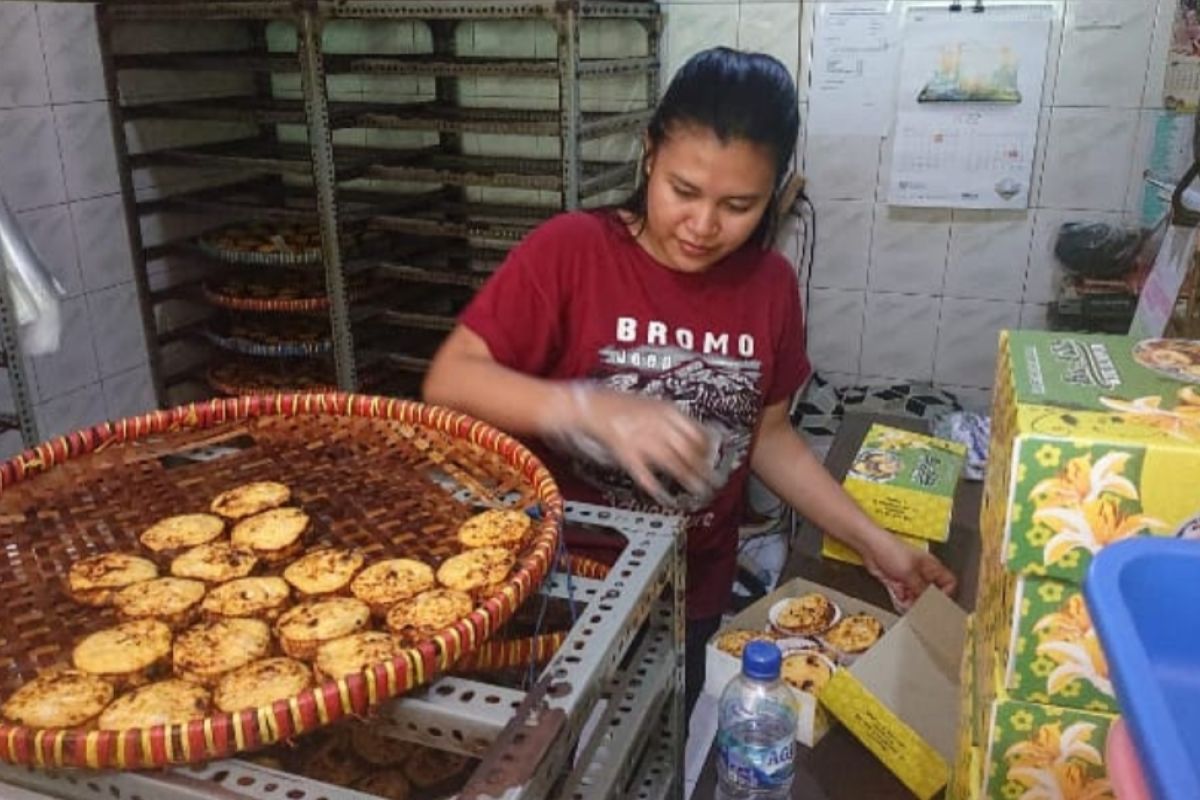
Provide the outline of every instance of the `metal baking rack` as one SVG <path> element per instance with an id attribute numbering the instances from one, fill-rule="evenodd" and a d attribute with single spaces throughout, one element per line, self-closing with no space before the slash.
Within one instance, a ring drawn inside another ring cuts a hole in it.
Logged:
<path id="1" fill-rule="evenodd" d="M 541 592 L 574 602 L 577 619 L 560 649 L 527 692 L 459 677 L 444 677 L 418 693 L 387 703 L 379 712 L 387 735 L 483 759 L 458 797 L 521 800 L 540 798 L 657 800 L 682 797 L 682 766 L 686 727 L 683 723 L 684 543 L 678 519 L 568 502 L 566 521 L 610 529 L 629 541 L 604 581 L 552 573 Z M 50 772 L 0 765 L 0 781 L 64 800 L 279 800 L 370 800 L 370 795 L 235 759 L 155 774 Z"/>
<path id="2" fill-rule="evenodd" d="M 576 208 L 633 185 L 634 165 L 583 160 L 583 143 L 643 129 L 657 100 L 661 17 L 657 3 L 596 0 L 143 0 L 115 0 L 97 5 L 118 162 L 157 398 L 166 406 L 207 394 L 198 382 L 217 353 L 198 334 L 197 318 L 211 314 L 201 293 L 184 291 L 175 282 L 196 284 L 196 274 L 229 269 L 189 246 L 191 237 L 234 221 L 315 222 L 321 231 L 323 266 L 337 386 L 358 390 L 360 369 L 383 358 L 418 378 L 452 318 L 436 311 L 405 308 L 394 314 L 357 314 L 347 291 L 348 275 L 371 271 L 397 287 L 478 287 L 477 253 L 488 252 L 492 263 L 541 221 L 560 210 Z M 557 49 L 548 58 L 496 58 L 458 53 L 454 29 L 464 21 L 538 19 L 555 26 Z M 428 53 L 326 52 L 323 27 L 343 20 L 408 20 L 429 28 Z M 558 108 L 478 108 L 463 104 L 459 89 L 463 78 L 539 79 L 557 85 Z M 235 26 L 242 37 L 195 52 L 166 48 L 160 41 L 138 50 L 117 48 L 122 26 L 153 22 L 165 30 L 213 21 Z M 603 19 L 634 20 L 646 34 L 646 52 L 635 57 L 581 57 L 581 27 Z M 469 154 L 462 142 L 471 133 L 558 138 L 557 157 L 508 158 Z M 645 80 L 644 106 L 584 111 L 580 83 L 615 75 Z M 558 203 L 530 208 L 494 208 L 470 201 L 483 189 L 521 189 Z M 425 79 L 433 94 L 399 99 L 379 91 L 380 79 L 402 76 Z M 371 139 L 396 130 L 436 135 L 436 144 L 407 150 L 376 146 Z M 387 238 L 387 246 L 371 254 L 351 249 L 345 226 L 363 224 Z M 239 87 L 214 98 L 193 87 L 215 72 L 241 75 Z M 148 190 L 142 176 L 164 168 L 197 176 Z M 282 22 L 295 32 L 295 50 L 280 51 L 267 29 Z M 354 97 L 331 91 L 327 79 L 347 79 L 363 76 L 363 91 Z M 163 217 L 186 219 L 180 231 L 151 221 Z M 147 144 L 138 131 L 148 124 L 159 133 Z M 149 75 L 156 92 L 132 91 Z M 197 141 L 196 131 L 214 123 L 222 127 Z M 402 393 L 410 381 L 372 390 Z M 156 227 L 169 229 L 144 242 L 144 233 Z"/>

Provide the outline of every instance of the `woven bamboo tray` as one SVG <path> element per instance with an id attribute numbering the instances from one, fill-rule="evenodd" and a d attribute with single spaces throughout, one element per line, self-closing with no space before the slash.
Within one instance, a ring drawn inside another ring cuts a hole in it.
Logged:
<path id="1" fill-rule="evenodd" d="M 454 535 L 460 522 L 502 498 L 521 507 L 541 509 L 535 533 L 503 585 L 462 620 L 386 662 L 265 707 L 168 726 L 118 731 L 84 729 L 41 730 L 0 722 L 0 761 L 39 766 L 139 769 L 225 757 L 308 732 L 420 686 L 479 648 L 542 581 L 556 550 L 563 504 L 552 478 L 540 462 L 514 439 L 460 414 L 403 400 L 344 394 L 295 394 L 216 400 L 108 423 L 48 442 L 0 465 L 0 533 L 6 558 L 0 560 L 0 583 L 7 612 L 0 616 L 0 696 L 5 697 L 41 671 L 69 664 L 73 645 L 86 633 L 115 624 L 113 610 L 81 607 L 67 597 L 61 585 L 71 562 L 100 552 L 140 552 L 137 535 L 157 519 L 206 507 L 210 499 L 227 488 L 257 480 L 278 480 L 292 487 L 293 500 L 313 518 L 314 543 L 358 547 L 371 561 L 403 555 L 435 566 L 460 550 Z"/>

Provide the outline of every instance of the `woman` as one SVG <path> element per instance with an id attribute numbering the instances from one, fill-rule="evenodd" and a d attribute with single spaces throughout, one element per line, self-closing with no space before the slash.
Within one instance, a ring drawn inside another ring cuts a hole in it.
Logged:
<path id="1" fill-rule="evenodd" d="M 565 214 L 542 225 L 518 247 L 473 301 L 433 361 L 424 386 L 427 401 L 461 409 L 516 435 L 541 439 L 539 450 L 568 498 L 620 507 L 687 514 L 688 559 L 686 688 L 689 710 L 703 685 L 704 643 L 715 631 L 730 599 L 736 566 L 737 532 L 745 485 L 750 472 L 814 523 L 859 552 L 872 573 L 904 604 L 931 584 L 952 592 L 956 580 L 934 557 L 907 547 L 867 519 L 788 424 L 789 400 L 809 377 L 797 281 L 788 261 L 768 248 L 780 192 L 790 169 L 799 126 L 797 90 L 785 68 L 771 57 L 721 48 L 699 53 L 676 74 L 648 126 L 640 186 L 621 208 Z"/>

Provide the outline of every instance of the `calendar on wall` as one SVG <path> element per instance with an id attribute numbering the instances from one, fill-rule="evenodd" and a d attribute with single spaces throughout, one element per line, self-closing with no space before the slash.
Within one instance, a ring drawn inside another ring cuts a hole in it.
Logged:
<path id="1" fill-rule="evenodd" d="M 904 20 L 888 200 L 892 205 L 986 209 L 1022 209 L 1028 207 L 1052 11 L 1048 5 L 990 6 L 984 13 L 950 12 L 944 7 L 911 9 Z"/>

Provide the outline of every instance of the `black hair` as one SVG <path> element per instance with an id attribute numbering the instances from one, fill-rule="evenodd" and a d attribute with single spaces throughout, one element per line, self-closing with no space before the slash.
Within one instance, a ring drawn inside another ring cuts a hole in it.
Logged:
<path id="1" fill-rule="evenodd" d="M 800 125 L 798 94 L 795 83 L 782 62 L 768 55 L 717 47 L 697 53 L 675 74 L 649 122 L 646 133 L 648 151 L 659 148 L 675 127 L 692 125 L 709 130 L 723 143 L 739 139 L 768 148 L 774 160 L 775 180 L 771 199 L 761 221 L 748 241 L 760 247 L 768 248 L 780 214 L 780 195 L 785 180 L 790 173 Z M 639 174 L 637 188 L 618 208 L 645 224 L 647 210 L 647 187 L 644 174 Z M 644 162 L 638 170 L 644 173 Z"/>

